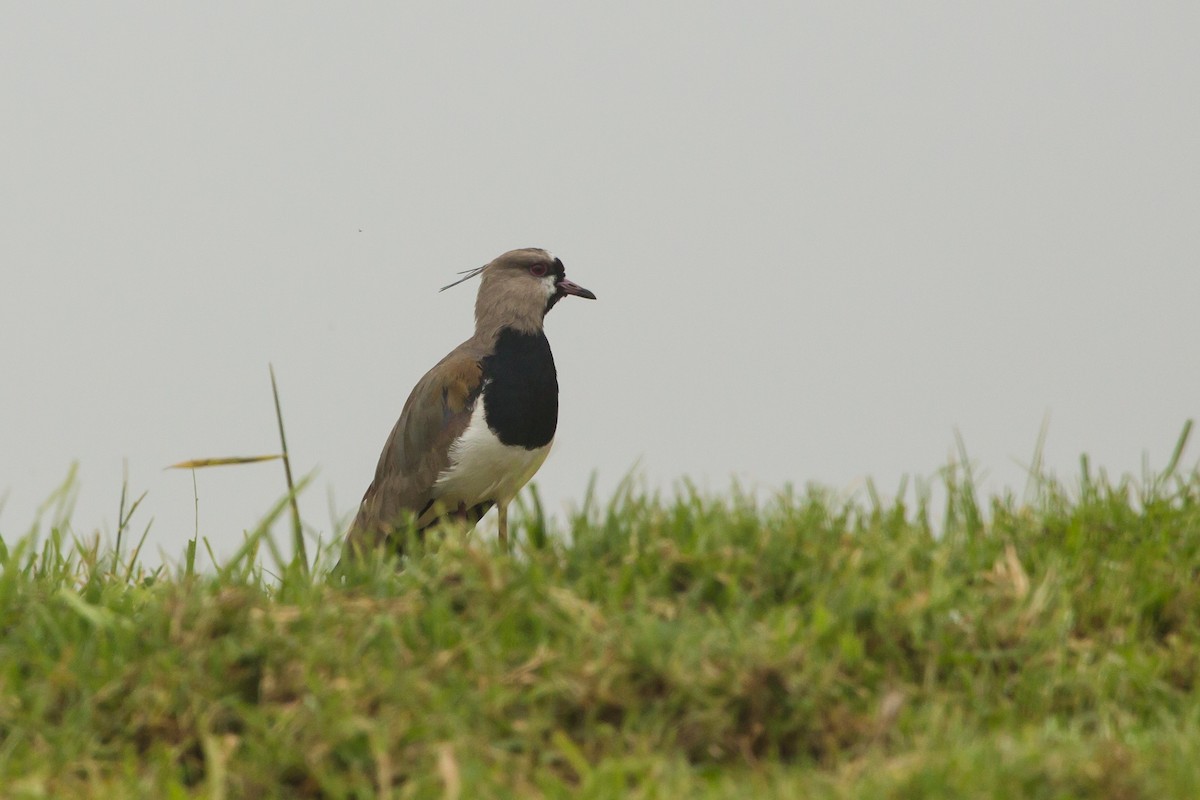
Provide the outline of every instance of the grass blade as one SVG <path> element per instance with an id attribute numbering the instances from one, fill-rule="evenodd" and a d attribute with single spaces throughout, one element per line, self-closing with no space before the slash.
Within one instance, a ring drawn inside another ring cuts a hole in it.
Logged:
<path id="1" fill-rule="evenodd" d="M 189 460 L 170 465 L 166 469 L 194 469 L 210 467 L 236 465 L 262 462 L 286 458 L 285 454 L 272 454 L 266 455 L 239 457 L 205 458 Z"/>
<path id="2" fill-rule="evenodd" d="M 272 365 L 269 366 L 273 396 L 281 443 L 282 455 L 291 508 L 293 534 L 294 556 L 302 561 L 304 570 L 307 571 L 308 561 L 296 495 L 296 489 L 294 485 L 275 374 Z"/>

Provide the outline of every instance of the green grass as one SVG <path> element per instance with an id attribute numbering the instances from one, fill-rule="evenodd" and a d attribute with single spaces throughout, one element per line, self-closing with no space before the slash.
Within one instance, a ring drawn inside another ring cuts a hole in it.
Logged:
<path id="1" fill-rule="evenodd" d="M 371 562 L 340 583 L 287 562 L 261 530 L 221 569 L 197 572 L 190 564 L 150 572 L 96 543 L 64 542 L 62 518 L 0 550 L 0 798 L 427 797 L 1200 798 L 1200 473 L 1112 482 L 1085 466 L 1070 488 L 1043 478 L 1027 504 L 1010 497 L 981 500 L 962 471 L 946 470 L 946 508 L 874 499 L 847 501 L 817 490 L 758 500 L 736 491 L 719 498 L 689 490 L 664 499 L 625 488 L 607 506 L 591 501 L 556 531 L 531 502 L 515 521 L 529 546 L 513 557 L 453 533 L 396 572 L 394 564 Z"/>

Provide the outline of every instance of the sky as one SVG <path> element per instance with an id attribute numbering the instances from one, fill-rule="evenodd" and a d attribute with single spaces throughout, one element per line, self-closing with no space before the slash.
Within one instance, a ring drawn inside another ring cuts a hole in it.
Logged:
<path id="1" fill-rule="evenodd" d="M 1022 490 L 1044 420 L 1046 469 L 1073 480 L 1082 452 L 1114 475 L 1165 465 L 1185 420 L 1200 415 L 1200 49 L 1197 3 L 535 3 L 5 4 L 0 14 L 0 514 L 0 534 L 11 540 L 30 528 L 42 503 L 78 463 L 74 533 L 114 535 L 123 476 L 144 500 L 131 527 L 149 528 L 149 558 L 177 560 L 195 530 L 226 556 L 285 489 L 277 462 L 196 472 L 163 470 L 182 459 L 278 452 L 267 365 L 275 366 L 295 471 L 315 476 L 299 505 L 313 535 L 329 540 L 354 511 L 409 390 L 426 370 L 471 333 L 475 283 L 436 292 L 455 275 L 514 247 L 547 247 L 599 301 L 564 300 L 546 320 L 562 387 L 557 445 L 536 479 L 547 508 L 558 514 L 580 502 L 593 473 L 603 497 L 633 468 L 647 486 L 669 492 L 685 477 L 716 493 L 737 482 L 764 492 L 815 483 L 852 497 L 871 479 L 887 495 L 907 476 L 930 478 L 950 460 L 959 433 L 988 491 Z"/>

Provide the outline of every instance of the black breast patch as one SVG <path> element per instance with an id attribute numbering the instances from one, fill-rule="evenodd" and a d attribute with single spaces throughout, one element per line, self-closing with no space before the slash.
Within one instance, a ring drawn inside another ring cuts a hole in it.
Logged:
<path id="1" fill-rule="evenodd" d="M 543 333 L 527 334 L 506 327 L 499 333 L 494 354 L 483 358 L 483 395 L 485 418 L 489 427 L 505 445 L 535 449 L 549 444 L 555 435 L 558 409 L 558 386 L 555 366 L 548 341 Z"/>

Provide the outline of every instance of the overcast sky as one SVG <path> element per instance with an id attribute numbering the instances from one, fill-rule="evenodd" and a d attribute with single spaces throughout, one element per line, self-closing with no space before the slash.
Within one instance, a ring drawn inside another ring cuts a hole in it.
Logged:
<path id="1" fill-rule="evenodd" d="M 1083 451 L 1114 474 L 1164 464 L 1185 420 L 1200 413 L 1200 6 L 1194 3 L 731 3 L 432 3 L 4 4 L 0 17 L 0 491 L 7 494 L 0 534 L 20 534 L 75 460 L 81 465 L 75 531 L 114 531 L 124 461 L 134 490 L 150 492 L 135 524 L 154 518 L 150 548 L 177 559 L 194 528 L 192 476 L 162 468 L 185 458 L 266 453 L 279 449 L 266 366 L 275 364 L 296 470 L 319 472 L 300 504 L 307 521 L 329 538 L 331 517 L 353 513 L 411 385 L 471 332 L 475 282 L 437 293 L 454 275 L 513 247 L 548 247 L 599 301 L 564 300 L 547 319 L 562 391 L 558 443 L 536 479 L 551 510 L 580 501 L 593 471 L 604 494 L 637 462 L 650 485 L 668 489 L 683 475 L 719 491 L 735 477 L 763 490 L 810 481 L 851 493 L 870 475 L 886 493 L 906 474 L 928 477 L 947 462 L 957 428 L 991 489 L 1021 488 L 1041 422 L 1048 413 L 1047 466 L 1071 479 Z M 227 555 L 284 488 L 278 464 L 199 471 L 199 530 Z"/>

